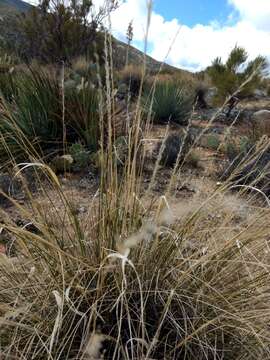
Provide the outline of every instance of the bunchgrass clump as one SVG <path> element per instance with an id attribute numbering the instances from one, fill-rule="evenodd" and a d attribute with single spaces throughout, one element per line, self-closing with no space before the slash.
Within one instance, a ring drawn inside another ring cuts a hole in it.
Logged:
<path id="1" fill-rule="evenodd" d="M 83 82 L 78 87 L 68 88 L 63 87 L 57 78 L 50 76 L 45 72 L 39 71 L 36 68 L 29 71 L 23 72 L 13 77 L 12 74 L 7 74 L 8 78 L 4 81 L 9 82 L 9 78 L 12 76 L 8 91 L 2 94 L 0 119 L 1 150 L 1 160 L 4 161 L 10 157 L 10 150 L 14 158 L 23 161 L 29 159 L 29 154 L 34 157 L 38 156 L 42 157 L 51 154 L 63 151 L 66 143 L 69 144 L 80 140 L 90 151 L 96 151 L 98 147 L 98 143 L 100 135 L 100 113 L 99 91 L 93 88 L 89 83 Z"/>
<path id="2" fill-rule="evenodd" d="M 147 112 L 152 112 L 153 122 L 155 123 L 162 124 L 173 123 L 181 125 L 187 125 L 192 111 L 192 95 L 185 88 L 182 84 L 171 81 L 159 81 L 152 87 L 152 91 L 145 91 L 143 95 L 143 104 Z"/>
<path id="3" fill-rule="evenodd" d="M 270 174 L 270 154 L 269 141 L 267 138 L 263 138 L 255 144 L 244 138 L 238 146 L 231 144 L 228 148 L 228 161 L 222 169 L 221 174 L 221 179 L 229 181 L 233 187 L 241 190 L 243 187 L 250 191 L 252 191 L 255 195 L 259 193 L 265 197 L 270 195 L 270 188 L 269 184 Z"/>
<path id="4" fill-rule="evenodd" d="M 88 218 L 79 220 L 73 206 L 66 198 L 57 179 L 48 168 L 47 176 L 51 179 L 51 191 L 47 190 L 49 202 L 46 206 L 31 198 L 32 211 L 17 205 L 23 216 L 31 219 L 36 232 L 19 227 L 6 214 L 4 229 L 11 236 L 16 253 L 16 258 L 1 256 L 1 291 L 0 295 L 1 313 L 1 350 L 4 357 L 47 358 L 82 358 L 95 350 L 97 358 L 125 359 L 137 358 L 210 359 L 265 358 L 269 357 L 268 306 L 270 298 L 268 265 L 265 259 L 265 249 L 269 223 L 269 209 L 260 209 L 248 226 L 244 217 L 235 228 L 233 224 L 235 214 L 224 209 L 222 201 L 225 195 L 220 189 L 203 205 L 180 210 L 181 219 L 169 207 L 162 197 L 157 208 L 142 209 L 137 197 L 128 192 L 129 181 L 117 189 L 112 183 L 106 183 L 107 192 L 101 193 L 98 205 L 90 201 Z M 93 336 L 98 342 L 93 344 Z"/>
<path id="5" fill-rule="evenodd" d="M 161 151 L 161 164 L 165 165 L 166 166 L 172 167 L 176 164 L 178 160 L 182 161 L 187 153 L 190 147 L 189 139 L 184 134 L 176 133 L 172 133 L 165 139 L 164 144 L 158 144 L 157 148 L 157 152 L 160 153 Z"/>

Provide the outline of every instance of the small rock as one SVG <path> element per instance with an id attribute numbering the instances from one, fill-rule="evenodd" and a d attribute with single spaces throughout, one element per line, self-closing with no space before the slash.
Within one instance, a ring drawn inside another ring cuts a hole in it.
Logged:
<path id="1" fill-rule="evenodd" d="M 260 99 L 266 98 L 267 96 L 267 92 L 263 90 L 257 89 L 254 91 L 254 97 L 259 100 Z"/>
<path id="2" fill-rule="evenodd" d="M 80 214 L 81 213 L 82 214 L 87 212 L 87 208 L 84 206 L 80 206 L 78 210 Z"/>
<path id="3" fill-rule="evenodd" d="M 6 246 L 5 245 L 0 243 L 0 254 L 6 254 Z"/>
<path id="4" fill-rule="evenodd" d="M 216 87 L 212 87 L 211 89 L 210 87 L 206 93 L 205 97 L 206 103 L 212 105 L 214 97 L 216 96 L 218 91 Z"/>
<path id="5" fill-rule="evenodd" d="M 253 120 L 257 122 L 262 122 L 266 121 L 270 122 L 270 111 L 268 110 L 263 110 L 265 109 L 257 111 L 253 115 Z"/>
<path id="6" fill-rule="evenodd" d="M 259 137 L 263 135 L 270 135 L 270 111 L 268 110 L 260 110 L 256 112 L 255 112 L 252 117 L 255 134 Z"/>

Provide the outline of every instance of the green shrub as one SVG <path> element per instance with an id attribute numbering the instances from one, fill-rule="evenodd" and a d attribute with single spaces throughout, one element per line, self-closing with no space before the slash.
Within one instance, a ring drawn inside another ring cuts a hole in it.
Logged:
<path id="1" fill-rule="evenodd" d="M 210 149 L 213 150 L 217 150 L 219 148 L 220 144 L 221 143 L 219 138 L 218 136 L 214 134 L 209 134 L 211 135 L 207 135 L 207 142 L 206 146 Z"/>
<path id="2" fill-rule="evenodd" d="M 34 59 L 47 63 L 70 63 L 74 57 L 83 55 L 95 60 L 97 54 L 101 64 L 104 60 L 103 58 L 104 50 L 104 35 L 100 28 L 102 18 L 119 5 L 115 2 L 111 2 L 109 6 L 100 6 L 94 13 L 92 1 L 79 2 L 75 1 L 65 1 L 61 0 L 56 2 L 49 0 L 42 0 L 37 6 L 33 6 L 26 12 L 13 15 L 2 19 L 0 24 L 1 38 L 5 47 L 25 61 L 29 63 Z"/>
<path id="3" fill-rule="evenodd" d="M 224 147 L 224 151 L 227 157 L 231 160 L 235 159 L 238 155 L 239 154 L 239 150 L 236 144 L 232 142 L 227 142 L 229 143 L 226 143 Z"/>
<path id="4" fill-rule="evenodd" d="M 155 152 L 161 156 L 161 164 L 165 166 L 171 167 L 175 165 L 177 160 L 182 161 L 190 147 L 189 138 L 183 134 L 173 133 L 175 134 L 170 134 L 166 139 L 164 143 L 165 144 L 158 144 Z"/>
<path id="5" fill-rule="evenodd" d="M 154 89 L 153 94 L 148 91 L 145 92 L 142 100 L 144 108 L 147 113 L 151 111 L 154 123 L 159 123 L 161 124 L 170 122 L 175 123 L 181 125 L 187 125 L 190 116 L 192 111 L 192 105 L 193 99 L 189 92 L 185 88 L 182 84 L 178 84 L 171 81 L 165 82 L 162 81 L 157 83 Z"/>
<path id="6" fill-rule="evenodd" d="M 93 87 L 98 88 L 100 84 L 99 81 L 101 82 L 101 87 L 105 86 L 106 79 L 106 75 L 105 71 L 104 66 L 98 66 L 97 63 L 94 63 L 86 57 L 79 57 L 72 62 L 72 66 L 68 69 L 70 72 L 67 77 L 66 82 L 70 80 L 74 81 L 76 85 L 81 85 L 82 81 L 86 82 Z"/>
<path id="7" fill-rule="evenodd" d="M 185 159 L 185 164 L 186 164 L 194 168 L 200 168 L 200 156 L 198 151 L 194 150 L 193 150 L 188 153 L 186 158 Z"/>
<path id="8" fill-rule="evenodd" d="M 225 143 L 224 152 L 225 154 L 231 162 L 235 161 L 235 159 L 240 158 L 241 158 L 249 152 L 249 151 L 254 145 L 254 144 L 249 137 L 243 136 L 245 137 L 241 137 L 239 141 L 236 141 L 236 139 L 232 139 L 229 141 Z"/>

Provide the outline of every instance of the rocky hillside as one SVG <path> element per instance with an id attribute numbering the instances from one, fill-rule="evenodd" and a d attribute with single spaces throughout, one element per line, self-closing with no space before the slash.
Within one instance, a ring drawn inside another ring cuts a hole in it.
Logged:
<path id="1" fill-rule="evenodd" d="M 31 8 L 31 5 L 23 1 L 19 0 L 0 0 L 0 16 L 3 16 L 7 14 L 8 13 L 13 12 L 15 11 L 24 12 Z"/>
<path id="2" fill-rule="evenodd" d="M 127 44 L 119 40 L 115 39 L 114 38 L 113 47 L 115 63 L 114 65 L 118 67 L 122 67 L 125 65 L 127 53 Z M 129 58 L 129 64 L 136 65 L 144 63 L 144 53 L 136 48 L 130 45 L 129 50 L 128 60 Z M 162 63 L 158 61 L 147 55 L 145 59 L 147 66 L 150 71 L 156 72 L 161 68 Z M 185 73 L 188 74 L 192 74 L 185 70 L 179 69 L 167 64 L 163 64 L 162 69 L 172 73 L 177 72 Z"/>

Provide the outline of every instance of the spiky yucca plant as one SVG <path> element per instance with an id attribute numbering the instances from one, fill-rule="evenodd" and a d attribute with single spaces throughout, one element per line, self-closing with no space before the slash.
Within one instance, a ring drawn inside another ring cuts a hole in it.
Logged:
<path id="1" fill-rule="evenodd" d="M 98 145 L 100 124 L 98 115 L 99 111 L 99 92 L 91 87 L 89 83 L 82 83 L 81 87 L 76 87 L 69 89 L 62 88 L 60 83 L 56 78 L 36 69 L 32 69 L 29 71 L 23 72 L 12 79 L 9 96 L 3 94 L 2 100 L 0 103 L 1 108 L 0 119 L 0 133 L 3 140 L 1 144 L 2 149 L 1 154 L 3 160 L 7 159 L 8 155 L 7 148 L 12 148 L 12 153 L 15 157 L 20 156 L 21 161 L 28 159 L 28 155 L 25 150 L 26 149 L 34 156 L 42 156 L 47 153 L 63 151 L 63 141 L 71 142 L 81 141 L 93 151 L 97 151 Z M 8 78 L 4 80 L 8 82 Z"/>
<path id="2" fill-rule="evenodd" d="M 176 83 L 172 81 L 157 81 L 157 82 L 150 92 L 146 90 L 143 96 L 143 103 L 147 112 L 152 112 L 153 121 L 160 124 L 169 122 L 174 123 L 181 125 L 187 125 L 192 109 L 192 96 L 187 90 L 182 83 Z"/>

